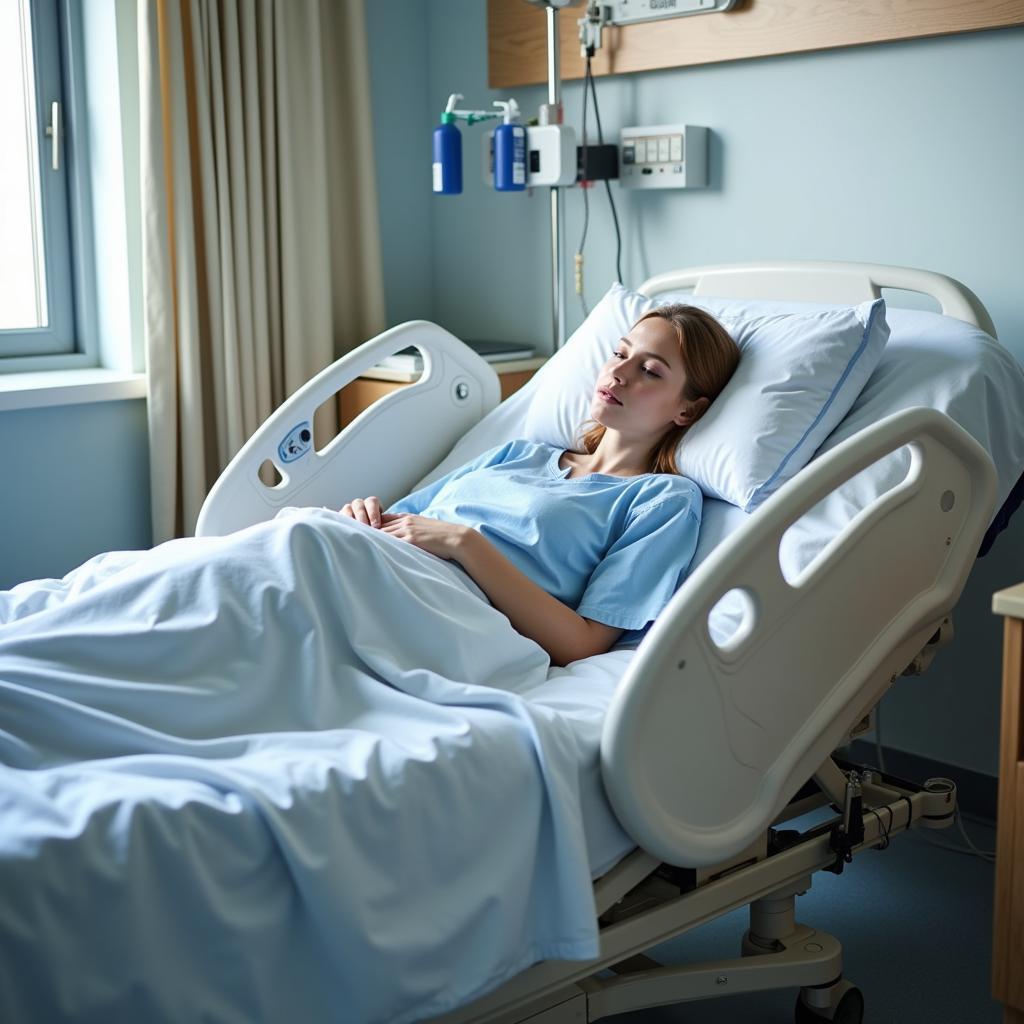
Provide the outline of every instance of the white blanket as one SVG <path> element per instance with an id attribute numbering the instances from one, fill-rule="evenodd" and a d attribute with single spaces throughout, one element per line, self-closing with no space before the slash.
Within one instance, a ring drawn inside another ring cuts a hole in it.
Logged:
<path id="1" fill-rule="evenodd" d="M 0 1020 L 156 1020 L 401 1022 L 435 1015 L 477 996 L 539 959 L 588 959 L 598 953 L 592 891 L 579 805 L 577 740 L 556 710 L 520 696 L 544 682 L 550 663 L 541 648 L 517 633 L 456 567 L 403 542 L 328 511 L 288 510 L 276 519 L 230 536 L 169 542 L 149 552 L 99 556 L 63 580 L 23 584 L 0 597 Z"/>

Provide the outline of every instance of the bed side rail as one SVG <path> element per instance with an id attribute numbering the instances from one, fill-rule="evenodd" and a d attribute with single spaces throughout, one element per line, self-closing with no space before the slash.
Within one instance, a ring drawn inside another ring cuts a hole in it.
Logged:
<path id="1" fill-rule="evenodd" d="M 956 423 L 932 409 L 914 408 L 887 417 L 818 458 L 779 491 L 692 574 L 655 623 L 627 671 L 606 716 L 601 749 L 602 771 L 608 796 L 620 822 L 642 849 L 671 864 L 700 867 L 728 859 L 769 826 L 786 802 L 817 769 L 923 645 L 960 594 L 993 509 L 997 476 L 988 454 Z M 786 529 L 845 480 L 905 444 L 911 449 L 910 468 L 904 480 L 859 512 L 797 578 L 787 582 L 780 567 L 779 548 Z M 736 633 L 716 644 L 707 626 L 710 613 L 719 601 L 734 588 L 744 592 L 747 611 Z"/>
<path id="2" fill-rule="evenodd" d="M 281 508 L 289 505 L 338 507 L 351 498 L 374 493 L 387 505 L 398 499 L 443 458 L 459 438 L 500 401 L 500 385 L 494 369 L 468 346 L 439 326 L 426 321 L 411 321 L 390 329 L 342 357 L 303 385 L 265 421 L 229 464 L 211 490 L 198 517 L 196 536 L 226 534 L 272 517 Z M 423 353 L 424 371 L 417 382 L 388 394 L 367 409 L 318 452 L 314 445 L 313 420 L 316 409 L 366 370 L 407 346 L 416 346 Z M 260 480 L 260 467 L 269 460 L 282 478 L 275 487 Z"/>
<path id="3" fill-rule="evenodd" d="M 917 292 L 930 296 L 939 303 L 942 313 L 979 327 L 995 338 L 996 330 L 990 315 L 979 298 L 962 283 L 948 276 L 914 268 L 866 263 L 837 261 L 769 261 L 761 263 L 745 263 L 713 265 L 670 272 L 649 279 L 640 286 L 639 292 L 651 296 L 671 290 L 693 289 L 693 294 L 736 299 L 766 299 L 848 304 L 879 298 L 882 288 Z"/>

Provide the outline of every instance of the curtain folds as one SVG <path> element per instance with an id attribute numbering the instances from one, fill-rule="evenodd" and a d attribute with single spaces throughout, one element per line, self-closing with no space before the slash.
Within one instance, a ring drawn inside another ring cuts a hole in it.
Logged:
<path id="1" fill-rule="evenodd" d="M 363 1 L 350 0 L 139 0 L 140 136 L 142 174 L 144 289 L 154 543 L 192 532 L 204 498 L 224 466 L 276 406 L 320 369 L 385 326 Z M 327 437 L 334 431 L 333 416 L 324 410 L 315 427 Z"/>

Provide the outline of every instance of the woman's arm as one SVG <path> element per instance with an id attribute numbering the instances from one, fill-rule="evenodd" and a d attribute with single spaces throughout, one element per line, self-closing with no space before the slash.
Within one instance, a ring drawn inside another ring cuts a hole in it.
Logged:
<path id="1" fill-rule="evenodd" d="M 517 631 L 533 640 L 545 649 L 554 665 L 563 666 L 573 661 L 609 650 L 622 633 L 621 629 L 583 617 L 533 582 L 507 559 L 482 535 L 472 528 L 419 516 L 384 514 L 381 529 L 439 556 L 457 561 L 484 592 L 495 607 L 507 616 Z"/>

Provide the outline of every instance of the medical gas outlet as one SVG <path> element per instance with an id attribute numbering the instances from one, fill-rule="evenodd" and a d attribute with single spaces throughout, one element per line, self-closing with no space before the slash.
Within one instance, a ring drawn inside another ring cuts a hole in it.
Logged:
<path id="1" fill-rule="evenodd" d="M 619 179 L 622 187 L 656 189 L 702 187 L 707 185 L 708 128 L 689 125 L 659 125 L 622 128 L 620 138 Z"/>

